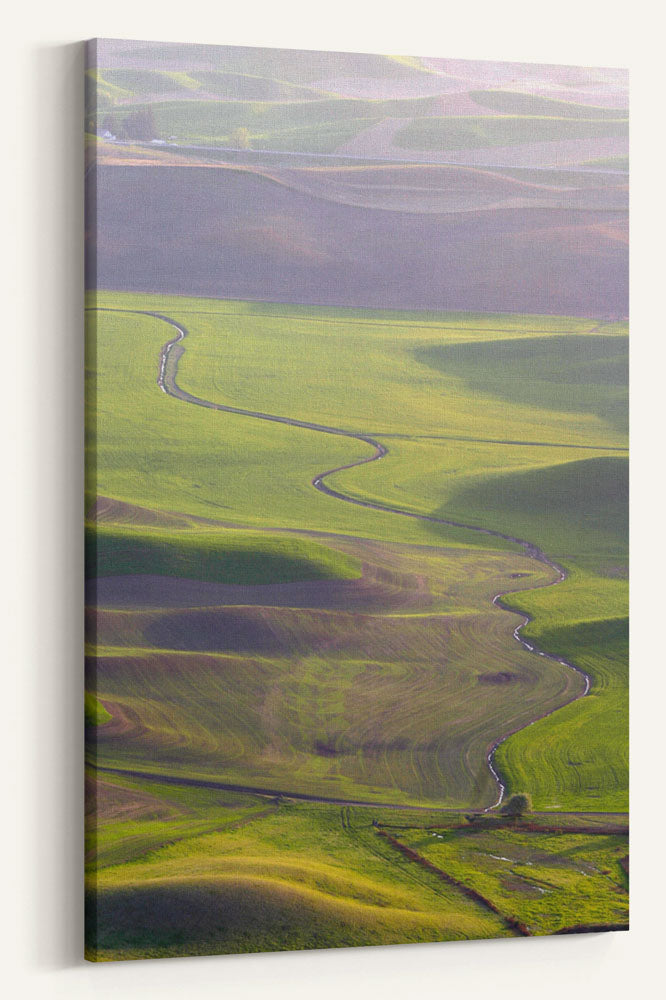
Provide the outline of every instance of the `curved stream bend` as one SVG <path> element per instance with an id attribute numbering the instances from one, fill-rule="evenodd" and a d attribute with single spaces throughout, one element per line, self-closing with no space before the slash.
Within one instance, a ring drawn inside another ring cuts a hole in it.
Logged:
<path id="1" fill-rule="evenodd" d="M 320 473 L 311 480 L 314 488 L 338 500 L 383 512 L 417 519 L 487 535 L 511 542 L 521 547 L 527 556 L 549 566 L 558 574 L 558 578 L 542 587 L 553 586 L 567 579 L 567 571 L 547 556 L 541 548 L 531 542 L 496 530 L 406 510 L 348 496 L 327 485 L 325 479 L 338 472 L 382 459 L 389 453 L 385 446 L 368 435 L 316 423 L 230 406 L 196 397 L 179 387 L 176 380 L 178 362 L 185 350 L 180 344 L 188 334 L 186 327 L 169 317 L 153 311 L 97 307 L 96 311 L 116 312 L 149 316 L 168 324 L 176 331 L 176 335 L 161 347 L 157 383 L 164 393 L 185 402 L 211 409 L 350 438 L 370 445 L 374 450 L 372 455 Z M 512 735 L 587 695 L 590 689 L 590 677 L 585 671 L 568 660 L 540 649 L 520 636 L 520 632 L 531 619 L 523 613 L 523 620 L 513 631 L 514 638 L 530 653 L 555 661 L 579 674 L 584 679 L 584 690 L 560 706 L 537 717 L 525 726 L 521 726 L 497 739 L 489 747 L 485 758 L 498 791 L 497 801 L 486 808 L 486 812 L 499 807 L 503 800 L 506 788 L 495 767 L 495 754 L 498 747 Z M 515 592 L 505 591 L 494 596 L 493 605 L 512 614 L 519 613 L 504 603 L 504 598 Z"/>

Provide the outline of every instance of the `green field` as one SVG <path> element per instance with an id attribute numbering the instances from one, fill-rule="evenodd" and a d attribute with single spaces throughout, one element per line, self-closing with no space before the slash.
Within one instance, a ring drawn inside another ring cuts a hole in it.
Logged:
<path id="1" fill-rule="evenodd" d="M 306 539 L 285 537 L 265 537 L 260 534 L 213 530 L 183 533 L 151 527 L 109 526 L 100 525 L 88 533 L 88 575 L 101 577 L 132 574 L 155 574 L 160 576 L 193 578 L 203 581 L 246 584 L 264 584 L 323 579 L 355 579 L 361 577 L 361 565 L 358 560 Z"/>
<path id="2" fill-rule="evenodd" d="M 577 926 L 595 926 L 607 923 L 621 925 L 628 921 L 627 875 L 622 863 L 627 856 L 627 834 L 607 832 L 591 833 L 575 832 L 575 825 L 564 832 L 533 832 L 510 826 L 431 830 L 396 831 L 399 840 L 450 874 L 486 897 L 502 911 L 516 918 L 534 934 L 546 934 Z"/>
<path id="3" fill-rule="evenodd" d="M 234 144 L 232 132 L 239 128 L 247 129 L 253 146 L 318 152 L 333 151 L 359 131 L 388 117 L 431 115 L 435 105 L 432 99 L 374 101 L 360 100 L 348 101 L 339 99 L 294 101 L 226 101 L 194 100 L 191 95 L 185 100 L 161 101 L 153 103 L 127 105 L 110 109 L 104 115 L 104 125 L 116 134 L 131 137 L 137 124 L 149 114 L 154 138 L 176 135 L 179 141 L 191 141 Z M 326 151 L 316 140 L 328 138 Z M 146 134 L 140 138 L 152 138 Z"/>
<path id="4" fill-rule="evenodd" d="M 98 958 L 492 936 L 514 933 L 502 913 L 543 934 L 576 924 L 624 923 L 627 907 L 601 870 L 616 871 L 623 838 L 496 831 L 432 838 L 419 831 L 397 838 L 494 902 L 500 916 L 398 851 L 378 834 L 371 820 L 422 825 L 414 811 L 398 821 L 383 805 L 470 810 L 493 806 L 499 792 L 485 759 L 491 745 L 511 731 L 494 758 L 507 792 L 528 791 L 538 810 L 619 813 L 627 811 L 626 332 L 624 325 L 567 317 L 381 312 L 99 292 L 96 304 L 107 311 L 88 312 L 87 480 L 88 572 L 98 578 L 97 607 L 88 613 L 88 714 L 91 764 L 134 772 L 134 777 L 105 774 L 97 785 L 104 802 L 89 824 L 91 884 L 98 890 Z M 343 502 L 312 488 L 314 477 L 374 453 L 365 441 L 193 405 L 159 390 L 160 350 L 176 331 L 161 319 L 117 310 L 154 310 L 188 329 L 182 352 L 169 357 L 179 388 L 202 400 L 369 435 L 389 449 L 383 460 L 338 471 L 325 482 L 345 496 L 471 527 L 456 527 Z M 583 678 L 563 663 L 528 652 L 512 635 L 521 618 L 492 604 L 494 595 L 509 592 L 506 603 L 532 619 L 522 636 L 588 672 L 592 690 L 582 700 Z M 513 542 L 471 530 L 474 525 L 529 540 L 566 568 L 568 579 L 554 587 L 558 573 Z M 539 839 L 538 880 L 509 911 L 506 895 L 534 862 L 534 837 Z M 366 802 L 367 809 L 286 800 L 288 794 Z M 517 854 L 508 890 L 505 871 L 482 858 Z M 168 778 L 238 786 L 236 791 L 162 783 Z M 578 871 L 562 859 L 582 857 Z"/>
<path id="5" fill-rule="evenodd" d="M 563 100 L 541 97 L 535 94 L 513 93 L 506 91 L 496 90 L 492 91 L 471 91 L 470 96 L 479 104 L 499 113 L 509 115 L 544 116 L 593 120 L 594 119 L 616 119 L 626 116 L 626 110 L 622 112 L 612 108 L 596 107 Z"/>
<path id="6" fill-rule="evenodd" d="M 569 605 L 557 609 L 545 608 L 538 593 L 512 598 L 512 603 L 534 615 L 536 620 L 524 633 L 542 647 L 572 659 L 589 674 L 592 682 L 591 693 L 580 703 L 563 708 L 554 715 L 517 734 L 499 748 L 496 759 L 503 774 L 507 775 L 509 791 L 530 787 L 535 802 L 542 808 L 589 808 L 626 810 L 628 806 L 628 752 L 627 729 L 628 690 L 628 619 L 615 615 L 626 601 L 624 584 L 618 580 L 615 587 L 607 586 L 596 601 L 598 590 L 593 579 L 576 572 L 568 582 Z"/>
<path id="7" fill-rule="evenodd" d="M 98 960 L 182 955 L 514 936 L 517 932 L 506 917 L 528 924 L 530 933 L 550 933 L 573 925 L 623 924 L 627 921 L 626 833 L 622 833 L 622 817 L 608 817 L 610 834 L 596 817 L 562 817 L 570 833 L 548 834 L 523 831 L 514 824 L 497 822 L 489 829 L 476 829 L 459 816 L 405 811 L 396 830 L 396 814 L 387 810 L 304 804 L 104 775 L 97 782 L 96 812 L 88 827 L 87 858 L 95 874 L 90 883 L 90 957 Z M 445 883 L 437 873 L 404 856 L 382 835 L 385 831 L 455 878 L 458 884 Z M 466 894 L 465 887 L 473 888 L 493 904 L 494 910 Z"/>
<path id="8" fill-rule="evenodd" d="M 395 138 L 396 145 L 407 149 L 428 150 L 457 150 L 538 142 L 602 138 L 626 138 L 628 134 L 628 122 L 626 117 L 608 119 L 572 117 L 502 115 L 497 118 L 484 117 L 454 118 L 427 118 L 416 119 L 399 131 Z"/>
<path id="9" fill-rule="evenodd" d="M 388 459 L 335 474 L 330 483 L 348 495 L 528 537 L 575 571 L 569 581 L 555 590 L 530 593 L 514 604 L 537 616 L 532 628 L 569 628 L 571 641 L 557 649 L 575 661 L 582 627 L 626 616 L 626 502 L 622 368 L 626 361 L 626 342 L 619 329 L 572 319 L 465 317 L 368 314 L 224 303 L 146 300 L 188 327 L 189 335 L 178 370 L 179 384 L 200 398 L 374 434 L 389 445 Z M 122 503 L 180 515 L 185 528 L 106 526 L 98 538 L 102 556 L 117 573 L 144 571 L 239 583 L 257 582 L 256 565 L 265 566 L 264 582 L 348 575 L 361 564 L 353 546 L 345 555 L 329 546 L 269 534 L 249 536 L 193 524 L 187 517 L 220 518 L 225 524 L 340 533 L 449 551 L 438 559 L 431 551 L 403 556 L 404 564 L 432 566 L 428 592 L 437 594 L 441 581 L 483 559 L 489 543 L 506 549 L 508 543 L 456 529 L 343 504 L 313 490 L 308 483 L 316 473 L 367 454 L 370 446 L 317 432 L 189 406 L 155 391 L 155 358 L 170 328 L 152 317 L 97 312 L 97 433 L 106 443 L 96 454 L 96 493 Z M 541 724 L 551 736 L 539 757 L 550 754 L 558 806 L 579 806 L 587 793 L 578 768 L 569 766 L 570 714 L 579 719 L 583 706 L 576 705 Z M 345 623 L 336 624 L 324 601 L 321 610 L 303 612 L 307 655 L 320 658 L 322 619 L 346 632 L 345 659 L 382 662 L 391 657 L 382 644 L 356 639 Z M 146 622 L 140 611 L 109 614 L 100 633 L 105 649 L 116 644 L 144 649 L 146 631 L 173 637 L 184 624 Z M 599 681 L 584 711 L 617 716 L 614 691 L 627 682 L 613 641 L 594 648 L 600 678 L 609 670 L 618 684 Z M 555 351 L 563 357 L 557 375 L 541 379 L 542 405 L 537 407 L 534 387 L 522 398 L 520 373 L 531 356 L 544 361 L 544 371 L 550 372 Z M 429 612 L 454 612 L 446 628 L 459 630 L 462 609 L 478 630 L 487 628 L 480 608 L 466 595 L 464 602 L 430 603 Z M 510 785 L 527 781 L 523 754 L 515 778 L 511 740 L 502 749 Z M 614 809 L 626 794 L 626 770 L 615 768 L 609 789 Z M 607 770 L 602 738 L 589 748 L 591 773 Z M 521 654 L 512 644 L 510 620 L 502 614 L 506 648 L 495 651 L 499 661 Z M 290 546 L 298 546 L 301 559 L 270 569 L 277 548 L 283 561 Z M 216 653 L 235 651 L 224 638 L 213 645 L 199 642 L 195 650 Z M 487 602 L 488 589 L 512 589 L 498 578 L 478 590 L 477 602 Z M 401 656 L 431 656 L 405 637 Z M 541 765 L 528 783 L 540 798 L 544 779 Z M 135 308 L 132 297 L 106 296 L 104 303 Z M 513 390 L 506 373 L 517 356 L 518 374 Z M 291 639 L 272 644 L 282 657 L 289 654 Z M 294 394 L 293 387 L 308 380 L 309 394 Z M 177 461 L 163 440 L 178 441 Z M 605 378 L 612 405 L 601 397 Z M 113 395 L 113 407 L 104 406 L 102 394 Z M 589 788 L 590 799 L 600 799 L 597 786 Z M 447 356 L 454 358 L 444 374 L 442 367 Z M 264 378 L 252 377 L 263 364 Z M 367 385 L 364 372 L 377 376 Z"/>
<path id="10" fill-rule="evenodd" d="M 261 59 L 251 50 L 226 50 L 224 72 L 194 67 L 189 69 L 104 67 L 86 72 L 88 130 L 108 129 L 120 139 L 167 140 L 174 135 L 179 143 L 230 146 L 239 144 L 238 129 L 244 130 L 240 147 L 315 154 L 332 154 L 362 132 L 388 119 L 405 120 L 396 140 L 398 148 L 422 150 L 458 149 L 579 138 L 626 137 L 628 112 L 504 90 L 479 90 L 470 82 L 469 99 L 472 115 L 442 115 L 442 96 L 420 88 L 432 73 L 415 58 L 337 53 L 333 60 L 320 53 L 281 53 L 263 49 Z M 343 77 L 353 63 L 366 81 L 372 81 L 370 98 L 346 91 Z M 377 155 L 384 157 L 387 151 L 378 146 Z"/>

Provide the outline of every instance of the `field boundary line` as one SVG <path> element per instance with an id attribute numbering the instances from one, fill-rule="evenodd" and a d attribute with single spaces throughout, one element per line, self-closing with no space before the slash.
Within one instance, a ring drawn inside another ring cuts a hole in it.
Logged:
<path id="1" fill-rule="evenodd" d="M 199 778 L 115 767 L 97 764 L 93 759 L 85 762 L 99 772 L 152 781 L 159 783 L 223 790 L 264 797 L 333 805 L 344 807 L 354 807 L 413 811 L 450 813 L 455 814 L 461 811 L 460 807 L 429 806 L 348 799 L 322 796 L 307 793 L 273 789 L 224 782 L 211 778 Z"/>
<path id="2" fill-rule="evenodd" d="M 499 916 L 511 930 L 515 932 L 517 936 L 532 936 L 527 926 L 514 917 L 504 913 L 489 899 L 477 891 L 435 865 L 416 851 L 382 830 L 376 830 L 377 835 L 384 838 L 397 850 L 407 858 L 437 876 L 449 885 L 456 888 L 479 905 Z"/>

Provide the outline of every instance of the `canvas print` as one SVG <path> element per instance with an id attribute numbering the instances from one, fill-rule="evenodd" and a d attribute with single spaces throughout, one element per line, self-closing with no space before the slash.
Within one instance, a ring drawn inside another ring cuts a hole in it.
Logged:
<path id="1" fill-rule="evenodd" d="M 627 301 L 628 79 L 622 69 L 470 61 L 448 58 L 98 40 L 89 43 L 85 78 L 87 411 L 86 416 L 86 956 L 95 961 L 578 933 L 628 928 L 627 399 Z"/>

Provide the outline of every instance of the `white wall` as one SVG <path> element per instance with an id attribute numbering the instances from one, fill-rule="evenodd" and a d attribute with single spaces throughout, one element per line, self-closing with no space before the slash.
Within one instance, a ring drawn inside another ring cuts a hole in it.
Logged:
<path id="1" fill-rule="evenodd" d="M 3 201 L 2 275 L 10 278 L 3 306 L 1 397 L 4 410 L 0 451 L 3 503 L 11 497 L 2 521 L 5 560 L 1 698 L 3 838 L 0 896 L 1 979 L 11 997 L 209 997 L 409 998 L 421 990 L 501 998 L 528 993 L 543 998 L 626 997 L 643 981 L 642 995 L 651 995 L 663 964 L 662 942 L 664 845 L 660 710 L 663 705 L 662 575 L 655 547 L 660 545 L 663 415 L 663 169 L 663 40 L 655 3 L 565 0 L 544 4 L 529 0 L 479 0 L 465 5 L 419 0 L 356 0 L 229 3 L 197 0 L 170 7 L 162 0 L 117 0 L 101 5 L 70 0 L 55 4 L 37 0 L 3 16 L 0 157 Z M 81 383 L 81 39 L 94 36 L 361 50 L 628 67 L 632 70 L 634 154 L 633 172 L 634 504 L 632 929 L 629 933 L 526 941 L 431 945 L 314 953 L 179 960 L 87 966 L 81 962 L 81 641 L 82 402 Z"/>

